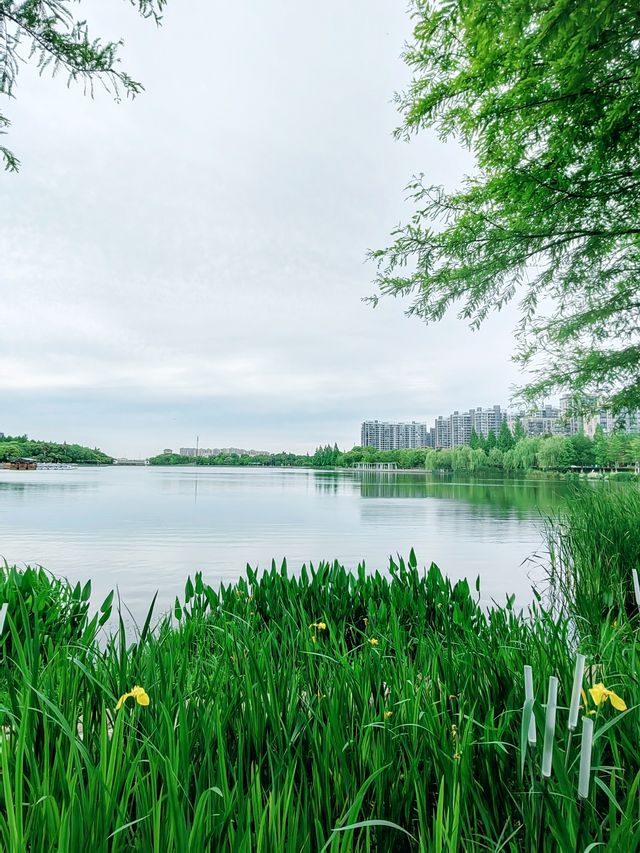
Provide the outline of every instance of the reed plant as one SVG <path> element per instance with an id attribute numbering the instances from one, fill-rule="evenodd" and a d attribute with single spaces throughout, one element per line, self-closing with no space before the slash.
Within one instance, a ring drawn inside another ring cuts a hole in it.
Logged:
<path id="1" fill-rule="evenodd" d="M 570 495 L 561 511 L 549 518 L 546 527 L 546 540 L 548 544 L 550 589 L 555 605 L 575 620 L 576 628 L 582 635 L 597 634 L 602 624 L 615 619 L 623 612 L 629 619 L 638 614 L 639 607 L 634 587 L 634 571 L 640 567 L 640 488 L 635 485 L 609 485 L 577 489 Z"/>
<path id="2" fill-rule="evenodd" d="M 602 632 L 597 646 L 586 653 L 580 713 L 594 724 L 587 771 L 578 743 L 571 749 L 568 707 L 575 679 L 575 647 L 570 621 L 537 604 L 526 613 L 515 611 L 513 598 L 487 611 L 467 581 L 450 582 L 435 566 L 421 570 L 412 551 L 409 560 L 392 560 L 386 572 L 348 571 L 336 562 L 290 572 L 285 563 L 261 574 L 249 569 L 237 583 L 214 590 L 196 574 L 170 612 L 155 620 L 152 604 L 144 624 L 131 635 L 111 595 L 95 613 L 85 607 L 71 632 L 62 617 L 78 592 L 40 574 L 37 579 L 48 606 L 35 608 L 26 583 L 22 588 L 13 570 L 6 570 L 0 584 L 0 601 L 10 598 L 3 629 L 0 692 L 0 848 L 9 851 L 333 851 L 576 850 L 600 843 L 613 850 L 639 848 L 638 664 L 637 623 L 625 617 Z M 545 689 L 551 677 L 558 680 L 553 733 L 531 739 L 531 731 L 545 732 Z M 630 707 L 618 711 L 609 696 L 589 689 L 597 682 Z M 530 667 L 530 688 L 523 713 L 525 666 Z M 542 763 L 545 740 L 547 753 L 543 785 Z"/>

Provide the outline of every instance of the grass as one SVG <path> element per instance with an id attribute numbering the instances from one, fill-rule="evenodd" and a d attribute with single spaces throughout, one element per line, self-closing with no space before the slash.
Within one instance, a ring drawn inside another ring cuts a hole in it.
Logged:
<path id="1" fill-rule="evenodd" d="M 611 850 L 640 848 L 638 676 L 638 615 L 628 604 L 628 585 L 615 585 L 617 599 L 605 612 L 592 606 L 580 614 L 584 630 L 577 633 L 571 612 L 547 610 L 540 600 L 524 615 L 507 606 L 485 611 L 465 580 L 452 585 L 435 566 L 423 572 L 412 553 L 408 561 L 391 562 L 388 573 L 348 572 L 336 562 L 290 574 L 285 564 L 259 576 L 250 569 L 237 584 L 214 591 L 197 575 L 187 581 L 184 597 L 154 626 L 153 611 L 133 638 L 116 611 L 117 630 L 104 633 L 114 616 L 112 596 L 94 615 L 89 608 L 90 586 L 72 588 L 40 572 L 4 568 L 0 597 L 10 602 L 1 639 L 0 848 L 9 851 L 342 851 L 584 850 L 597 843 Z M 570 738 L 567 724 L 576 650 L 587 654 L 584 688 L 601 681 L 627 701 L 628 712 L 587 700 L 595 724 L 590 788 L 587 799 L 579 800 L 580 729 Z M 550 778 L 541 780 L 546 694 L 550 675 L 558 678 L 558 706 Z M 142 707 L 132 698 L 116 713 L 117 699 L 138 684 L 147 691 L 151 704 Z M 523 666 L 532 666 L 535 699 L 525 704 Z M 536 720 L 537 744 L 526 742 L 531 713 Z"/>
<path id="2" fill-rule="evenodd" d="M 640 489 L 634 486 L 617 486 L 576 489 L 561 512 L 549 519 L 546 538 L 549 544 L 550 566 L 549 578 L 556 601 L 566 613 L 575 619 L 580 633 L 587 634 L 621 608 L 625 608 L 628 618 L 638 614 L 638 609 L 633 592 L 632 569 L 640 569 Z"/>

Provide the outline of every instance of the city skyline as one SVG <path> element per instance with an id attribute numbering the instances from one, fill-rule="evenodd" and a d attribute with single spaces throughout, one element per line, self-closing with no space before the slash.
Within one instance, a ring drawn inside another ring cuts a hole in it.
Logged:
<path id="1" fill-rule="evenodd" d="M 147 458 L 161 453 L 175 453 L 185 456 L 206 456 L 228 453 L 255 455 L 265 453 L 292 452 L 312 454 L 318 447 L 337 444 L 343 451 L 358 446 L 374 446 L 380 449 L 417 448 L 423 447 L 446 448 L 469 443 L 472 429 L 485 439 L 490 430 L 497 434 L 500 422 L 505 421 L 513 432 L 516 421 L 520 421 L 526 435 L 533 437 L 554 434 L 571 436 L 582 433 L 592 438 L 598 424 L 607 435 L 621 426 L 630 434 L 640 434 L 640 410 L 616 417 L 604 408 L 598 409 L 597 399 L 593 397 L 586 398 L 595 411 L 588 415 L 574 415 L 570 410 L 576 397 L 570 394 L 563 394 L 556 403 L 546 402 L 537 410 L 510 410 L 497 403 L 487 407 L 478 406 L 467 409 L 456 409 L 447 416 L 439 415 L 433 418 L 433 426 L 429 426 L 429 420 L 388 420 L 376 419 L 360 422 L 360 443 L 355 439 L 343 443 L 330 436 L 310 442 L 302 447 L 294 442 L 287 444 L 286 439 L 277 440 L 271 446 L 241 447 L 237 443 L 217 444 L 207 448 L 208 441 L 200 442 L 200 436 L 196 435 L 197 445 L 189 446 L 178 442 L 173 449 L 167 442 L 144 453 L 137 454 L 110 453 L 115 458 Z M 404 434 L 404 439 L 365 442 L 365 425 L 381 427 L 395 427 L 396 436 Z M 29 435 L 35 439 L 56 440 L 51 436 Z M 1 434 L 23 434 L 6 429 Z M 99 447 L 95 442 L 87 441 L 86 446 Z M 68 443 L 75 443 L 75 438 L 67 436 Z"/>
<path id="2" fill-rule="evenodd" d="M 622 413 L 615 416 L 592 396 L 584 396 L 579 399 L 573 394 L 562 394 L 557 405 L 544 402 L 539 409 L 506 411 L 498 403 L 488 407 L 475 407 L 465 410 L 456 409 L 448 415 L 437 416 L 432 427 L 421 421 L 389 421 L 375 419 L 361 422 L 361 446 L 369 446 L 381 450 L 425 448 L 446 449 L 470 443 L 473 434 L 486 439 L 491 431 L 497 436 L 504 421 L 512 432 L 519 421 L 525 436 L 534 438 L 549 435 L 575 436 L 581 433 L 592 439 L 598 427 L 607 435 L 620 428 L 629 434 L 640 434 L 640 410 Z M 575 409 L 581 405 L 591 407 L 592 411 L 580 415 Z"/>

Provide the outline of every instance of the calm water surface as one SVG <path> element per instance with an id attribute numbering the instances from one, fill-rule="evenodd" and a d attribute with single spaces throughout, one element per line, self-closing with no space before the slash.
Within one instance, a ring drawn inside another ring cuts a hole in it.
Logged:
<path id="1" fill-rule="evenodd" d="M 351 568 L 364 560 L 369 569 L 385 569 L 390 555 L 407 555 L 413 546 L 421 565 L 435 561 L 451 578 L 481 576 L 482 600 L 499 599 L 513 591 L 524 605 L 530 598 L 530 578 L 537 572 L 527 558 L 541 550 L 541 516 L 559 506 L 568 489 L 564 482 L 441 477 L 424 473 L 367 474 L 290 469 L 107 467 L 56 471 L 0 471 L 0 554 L 10 563 L 39 564 L 73 581 L 91 579 L 96 600 L 118 585 L 123 599 L 138 617 L 159 589 L 158 603 L 166 607 L 183 588 L 187 574 L 200 570 L 213 585 L 238 578 L 247 563 L 264 568 L 285 556 L 292 571 L 304 563 L 337 559 Z"/>

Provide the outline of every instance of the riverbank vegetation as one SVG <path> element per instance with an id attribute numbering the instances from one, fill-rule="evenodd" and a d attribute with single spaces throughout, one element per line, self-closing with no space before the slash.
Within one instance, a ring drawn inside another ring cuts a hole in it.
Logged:
<path id="1" fill-rule="evenodd" d="M 430 470 L 476 471 L 486 469 L 495 469 L 505 471 L 567 471 L 577 468 L 614 468 L 636 466 L 640 463 L 640 436 L 617 433 L 607 436 L 599 429 L 593 439 L 584 435 L 564 436 L 523 437 L 507 446 L 502 446 L 495 440 L 488 439 L 450 449 L 428 450 L 425 455 L 425 467 Z"/>
<path id="2" fill-rule="evenodd" d="M 134 637 L 126 632 L 122 613 L 112 613 L 113 595 L 93 614 L 89 586 L 72 588 L 49 579 L 45 572 L 4 570 L 0 593 L 9 606 L 1 638 L 0 846 L 7 850 L 93 850 L 380 851 L 583 850 L 598 843 L 611 850 L 639 847 L 639 621 L 631 574 L 640 557 L 640 500 L 601 490 L 596 502 L 577 501 L 562 530 L 562 560 L 554 549 L 555 577 L 573 578 L 576 595 L 539 596 L 529 613 L 518 613 L 511 598 L 487 611 L 467 581 L 449 582 L 435 566 L 421 571 L 414 555 L 391 563 L 387 573 L 348 572 L 336 562 L 291 573 L 285 564 L 259 576 L 250 569 L 238 583 L 212 590 L 199 575 L 187 582 L 183 598 L 153 627 L 152 611 Z M 591 769 L 578 796 L 583 718 L 594 723 Z M 577 652 L 585 655 L 579 718 L 575 731 L 568 726 Z M 593 572 L 615 568 L 615 584 L 594 587 L 585 581 L 591 557 L 601 551 L 610 555 Z M 549 678 L 558 679 L 557 716 L 546 707 Z M 525 702 L 524 666 L 532 667 L 534 700 Z M 543 779 L 541 769 L 544 751 L 552 758 Z M 585 551 L 580 531 L 588 529 L 591 543 Z M 104 636 L 100 624 L 116 626 Z"/>
<path id="3" fill-rule="evenodd" d="M 335 444 L 316 448 L 314 454 L 297 454 L 285 452 L 269 454 L 251 454 L 223 453 L 212 456 L 183 456 L 179 454 L 159 454 L 148 461 L 153 465 L 190 465 L 213 466 L 303 467 L 322 468 L 349 467 L 358 462 L 394 462 L 402 469 L 424 468 L 426 449 L 404 450 L 385 452 L 370 448 L 355 447 L 350 451 L 342 451 Z"/>
<path id="4" fill-rule="evenodd" d="M 0 434 L 0 462 L 12 462 L 20 458 L 31 458 L 44 463 L 97 464 L 112 464 L 113 459 L 97 448 L 93 449 L 76 444 L 59 443 L 35 440 L 29 439 L 26 435 L 18 436 L 11 436 Z"/>
<path id="5" fill-rule="evenodd" d="M 606 436 L 599 427 L 593 439 L 583 435 L 526 437 L 517 421 L 514 432 L 505 423 L 497 436 L 491 431 L 485 439 L 473 432 L 469 444 L 450 449 L 419 448 L 404 450 L 380 451 L 373 448 L 354 447 L 351 451 L 341 451 L 336 445 L 320 447 L 312 454 L 279 453 L 275 454 L 219 454 L 215 456 L 188 457 L 177 454 L 162 454 L 149 459 L 152 465 L 257 466 L 334 468 L 349 468 L 358 463 L 394 462 L 401 469 L 449 470 L 470 472 L 491 469 L 509 472 L 521 472 L 536 469 L 546 471 L 567 471 L 573 468 L 598 466 L 604 468 L 624 467 L 640 463 L 640 436 L 619 432 Z"/>

